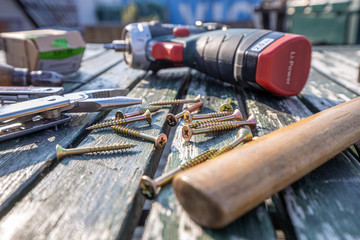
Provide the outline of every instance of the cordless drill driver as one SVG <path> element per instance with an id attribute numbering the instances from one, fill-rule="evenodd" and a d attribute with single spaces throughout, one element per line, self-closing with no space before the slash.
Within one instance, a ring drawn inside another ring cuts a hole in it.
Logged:
<path id="1" fill-rule="evenodd" d="M 308 39 L 304 36 L 267 30 L 253 29 L 230 29 L 217 25 L 186 26 L 166 24 L 162 24 L 155 22 L 132 23 L 126 26 L 122 34 L 123 40 L 114 40 L 112 44 L 105 45 L 106 48 L 111 48 L 123 52 L 126 63 L 133 68 L 156 71 L 165 68 L 183 66 L 191 67 L 218 79 L 238 85 L 264 90 L 283 96 L 292 96 L 298 94 L 306 83 L 310 68 L 311 54 L 311 45 Z"/>

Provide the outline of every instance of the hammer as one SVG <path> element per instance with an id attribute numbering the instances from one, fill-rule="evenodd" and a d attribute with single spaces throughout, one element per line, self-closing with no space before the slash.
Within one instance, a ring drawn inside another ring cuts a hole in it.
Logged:
<path id="1" fill-rule="evenodd" d="M 200 225 L 210 228 L 222 228 L 246 213 L 272 195 L 304 176 L 356 142 L 360 141 L 360 97 L 323 111 L 273 132 L 243 146 L 230 151 L 209 161 L 178 174 L 173 180 L 173 186 L 176 197 L 192 219 Z"/>

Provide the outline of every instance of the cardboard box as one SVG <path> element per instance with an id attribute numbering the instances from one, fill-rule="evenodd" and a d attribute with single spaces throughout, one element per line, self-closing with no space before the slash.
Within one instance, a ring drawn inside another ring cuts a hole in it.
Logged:
<path id="1" fill-rule="evenodd" d="M 68 74 L 76 71 L 80 68 L 81 61 L 85 48 L 85 43 L 81 35 L 78 31 L 73 31 L 69 32 L 61 30 L 47 29 L 42 30 L 38 30 L 2 33 L 0 35 L 3 49 L 5 52 L 7 63 L 15 67 L 27 68 L 31 70 L 45 70 L 54 71 L 63 74 Z"/>

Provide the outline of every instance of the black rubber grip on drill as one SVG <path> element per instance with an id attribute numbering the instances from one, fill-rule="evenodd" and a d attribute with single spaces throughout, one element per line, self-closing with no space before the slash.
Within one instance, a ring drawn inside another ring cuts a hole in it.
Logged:
<path id="1" fill-rule="evenodd" d="M 196 68 L 200 71 L 205 73 L 215 78 L 219 78 L 229 82 L 234 82 L 233 67 L 234 57 L 238 46 L 243 36 L 242 34 L 227 34 L 225 31 L 223 34 L 219 34 L 211 36 L 204 36 L 199 39 L 196 44 L 196 51 L 194 54 L 194 59 L 196 63 Z"/>

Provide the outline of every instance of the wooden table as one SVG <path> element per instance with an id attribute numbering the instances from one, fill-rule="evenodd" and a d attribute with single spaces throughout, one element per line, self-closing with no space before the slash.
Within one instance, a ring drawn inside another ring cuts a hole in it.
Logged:
<path id="1" fill-rule="evenodd" d="M 90 132 L 84 129 L 89 125 L 114 116 L 116 110 L 100 113 L 71 114 L 72 122 L 56 130 L 50 129 L 24 137 L 0 143 L 0 239 L 126 239 L 140 235 L 145 239 L 275 239 L 285 235 L 289 239 L 360 239 L 360 233 L 360 186 L 360 171 L 359 158 L 354 147 L 345 151 L 324 165 L 272 197 L 247 214 L 221 230 L 206 229 L 195 224 L 177 202 L 171 185 L 164 187 L 158 198 L 143 207 L 146 199 L 138 192 L 139 179 L 143 174 L 154 175 L 161 157 L 167 159 L 164 172 L 168 172 L 180 164 L 211 148 L 220 148 L 236 137 L 236 130 L 215 135 L 197 135 L 189 142 L 184 142 L 181 136 L 182 121 L 172 130 L 164 121 L 167 112 L 176 113 L 180 108 L 165 108 L 155 115 L 151 126 L 144 122 L 132 123 L 127 125 L 153 135 L 163 132 L 170 135 L 166 149 L 154 149 L 153 143 L 118 135 L 111 131 Z M 242 89 L 235 91 L 233 87 L 186 68 L 164 70 L 155 75 L 126 67 L 121 54 L 103 50 L 102 45 L 88 45 L 80 71 L 68 78 L 64 86 L 67 92 L 106 88 L 128 88 L 130 97 L 143 97 L 145 107 L 150 101 L 179 98 L 193 98 L 199 94 L 205 97 L 204 112 L 217 111 L 227 97 L 232 97 L 234 107 L 238 107 L 245 116 L 254 113 L 258 121 L 256 135 L 261 136 L 320 111 L 360 95 L 360 85 L 358 81 L 360 54 L 360 46 L 336 47 L 326 46 L 314 48 L 311 73 L 307 85 L 298 97 L 282 98 Z M 64 147 L 93 146 L 119 142 L 137 143 L 136 149 L 115 155 L 75 156 L 56 161 L 55 148 L 57 143 Z M 134 111 L 142 106 L 133 106 L 120 109 L 125 112 Z M 4 62 L 4 54 L 0 53 L 1 61 Z"/>

